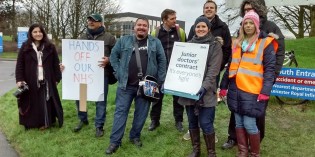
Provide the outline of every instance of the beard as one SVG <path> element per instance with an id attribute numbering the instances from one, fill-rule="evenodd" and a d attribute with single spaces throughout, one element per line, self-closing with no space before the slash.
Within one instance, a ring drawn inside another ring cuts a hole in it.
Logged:
<path id="1" fill-rule="evenodd" d="M 142 39 L 146 37 L 146 36 L 141 34 L 137 34 L 137 37 L 140 39 Z"/>

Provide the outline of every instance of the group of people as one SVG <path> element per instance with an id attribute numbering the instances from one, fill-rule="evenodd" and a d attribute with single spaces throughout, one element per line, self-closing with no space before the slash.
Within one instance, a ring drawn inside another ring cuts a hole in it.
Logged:
<path id="1" fill-rule="evenodd" d="M 99 66 L 104 68 L 105 73 L 104 80 L 104 101 L 96 102 L 95 128 L 96 128 L 95 136 L 100 137 L 104 135 L 103 129 L 106 117 L 106 108 L 108 89 L 109 66 L 114 69 L 114 74 L 118 81 L 115 101 L 116 105 L 109 147 L 105 150 L 105 154 L 112 154 L 121 146 L 128 116 L 132 102 L 135 101 L 135 107 L 132 125 L 129 135 L 130 142 L 138 147 L 142 147 L 141 133 L 150 110 L 150 106 L 152 106 L 150 114 L 151 121 L 148 130 L 153 132 L 160 125 L 163 97 L 162 93 L 159 101 L 152 103 L 138 94 L 139 80 L 137 61 L 141 63 L 142 74 L 152 76 L 156 78 L 161 90 L 163 90 L 163 85 L 172 53 L 174 42 L 186 42 L 202 44 L 209 44 L 209 47 L 202 85 L 197 93 L 199 100 L 193 100 L 188 98 L 173 96 L 173 113 L 175 121 L 175 127 L 178 131 L 183 132 L 183 114 L 185 109 L 187 114 L 189 132 L 193 150 L 189 157 L 199 157 L 201 153 L 200 140 L 200 129 L 202 130 L 208 155 L 210 157 L 216 156 L 215 145 L 215 131 L 214 127 L 215 113 L 215 107 L 217 103 L 217 88 L 220 87 L 219 95 L 227 98 L 228 106 L 231 112 L 230 122 L 228 131 L 229 135 L 227 142 L 223 144 L 222 149 L 228 149 L 238 145 L 238 157 L 244 157 L 250 155 L 255 157 L 260 155 L 260 143 L 264 137 L 265 127 L 265 114 L 272 86 L 281 69 L 284 56 L 284 38 L 279 28 L 272 22 L 267 20 L 267 10 L 264 0 L 244 0 L 240 9 L 240 15 L 243 17 L 237 38 L 232 42 L 229 28 L 217 15 L 217 4 L 211 0 L 207 0 L 203 6 L 203 14 L 195 20 L 187 39 L 184 30 L 176 24 L 176 11 L 166 8 L 161 14 L 161 19 L 163 23 L 149 34 L 149 20 L 140 16 L 136 21 L 134 27 L 134 34 L 121 37 L 118 41 L 105 29 L 102 16 L 98 14 L 93 14 L 87 17 L 87 31 L 79 39 L 100 40 L 104 41 L 104 57 L 99 60 Z M 19 88 L 28 85 L 28 89 L 18 97 L 18 103 L 20 124 L 24 125 L 25 129 L 36 128 L 44 129 L 53 126 L 57 119 L 60 128 L 63 124 L 63 111 L 56 84 L 61 80 L 61 72 L 65 67 L 60 63 L 55 46 L 49 41 L 43 27 L 34 23 L 29 29 L 27 41 L 23 44 L 18 56 L 16 68 L 16 81 Z M 79 132 L 84 126 L 89 124 L 86 112 L 79 111 L 79 101 L 76 100 L 79 122 L 72 131 Z M 220 84 L 220 74 L 224 71 Z M 226 63 L 228 66 L 224 72 Z"/>

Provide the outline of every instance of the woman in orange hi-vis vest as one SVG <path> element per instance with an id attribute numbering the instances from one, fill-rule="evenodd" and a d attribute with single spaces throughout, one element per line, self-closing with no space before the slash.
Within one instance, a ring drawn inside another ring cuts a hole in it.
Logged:
<path id="1" fill-rule="evenodd" d="M 268 36 L 266 33 L 259 30 L 259 16 L 254 11 L 250 11 L 243 16 L 242 25 L 240 29 L 239 36 L 232 45 L 232 54 L 230 62 L 221 82 L 221 87 L 220 96 L 227 96 L 227 102 L 230 110 L 235 113 L 236 127 L 236 134 L 239 152 L 238 153 L 238 157 L 247 157 L 249 152 L 249 145 L 251 157 L 259 156 L 260 148 L 260 135 L 256 123 L 256 117 L 264 116 L 267 102 L 271 91 L 275 76 L 275 64 L 276 60 L 275 53 L 278 47 L 278 44 L 274 38 Z"/>

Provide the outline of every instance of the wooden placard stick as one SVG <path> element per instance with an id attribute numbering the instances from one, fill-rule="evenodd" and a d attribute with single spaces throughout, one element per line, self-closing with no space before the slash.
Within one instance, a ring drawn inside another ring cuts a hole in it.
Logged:
<path id="1" fill-rule="evenodd" d="M 80 86 L 80 94 L 79 107 L 79 111 L 83 112 L 87 112 L 87 104 L 86 106 L 87 102 L 87 84 L 85 84 L 81 83 Z"/>

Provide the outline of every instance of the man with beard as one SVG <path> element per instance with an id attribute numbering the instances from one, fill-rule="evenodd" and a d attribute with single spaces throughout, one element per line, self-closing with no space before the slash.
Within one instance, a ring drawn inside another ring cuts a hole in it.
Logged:
<path id="1" fill-rule="evenodd" d="M 173 10 L 169 9 L 165 9 L 161 14 L 161 18 L 163 22 L 160 27 L 159 27 L 151 32 L 151 35 L 156 37 L 161 41 L 167 60 L 167 65 L 169 64 L 175 40 L 176 41 L 180 42 L 185 42 L 186 40 L 186 35 L 183 29 L 176 25 L 176 12 Z M 152 108 L 150 114 L 151 119 L 151 123 L 149 127 L 149 131 L 152 131 L 156 129 L 160 124 L 160 119 L 164 94 L 163 93 L 160 95 L 160 99 L 158 102 L 152 103 Z M 175 126 L 177 130 L 181 132 L 184 131 L 182 123 L 183 121 L 183 117 L 184 107 L 177 102 L 178 100 L 178 96 L 173 96 L 173 115 L 175 119 Z"/>
<path id="2" fill-rule="evenodd" d="M 115 45 L 110 56 L 110 62 L 115 72 L 114 74 L 118 81 L 115 104 L 116 102 L 116 107 L 114 115 L 114 120 L 110 140 L 110 144 L 105 153 L 110 154 L 114 153 L 119 147 L 121 144 L 125 129 L 129 111 L 133 100 L 135 101 L 135 106 L 134 117 L 129 136 L 130 142 L 137 147 L 142 147 L 142 143 L 140 139 L 141 132 L 148 114 L 150 106 L 150 102 L 137 94 L 139 86 L 138 67 L 134 45 L 138 43 L 139 55 L 139 59 L 141 63 L 143 76 L 149 75 L 155 77 L 159 85 L 162 85 L 165 79 L 166 73 L 166 59 L 162 45 L 158 39 L 148 35 L 149 23 L 146 18 L 138 18 L 135 23 L 134 30 L 134 35 L 123 36 Z"/>

